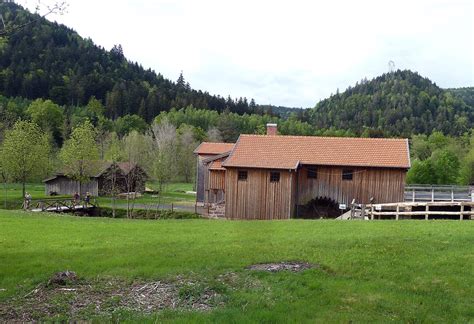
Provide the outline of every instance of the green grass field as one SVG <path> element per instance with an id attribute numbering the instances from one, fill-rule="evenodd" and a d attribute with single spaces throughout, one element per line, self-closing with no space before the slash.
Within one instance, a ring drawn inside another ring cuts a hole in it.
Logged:
<path id="1" fill-rule="evenodd" d="M 27 293 L 39 284 L 45 282 L 54 272 L 67 269 L 75 271 L 82 278 L 89 280 L 100 278 L 117 278 L 127 280 L 173 280 L 178 276 L 192 279 L 220 289 L 224 302 L 209 311 L 167 310 L 150 314 L 114 310 L 109 313 L 83 315 L 82 319 L 199 322 L 388 322 L 472 322 L 474 318 L 474 221 L 373 221 L 246 221 L 182 220 L 154 221 L 90 218 L 32 214 L 16 211 L 0 211 L 0 306 Z M 321 266 L 300 272 L 258 272 L 247 270 L 247 266 L 258 263 L 290 260 L 306 261 Z M 230 285 L 217 284 L 215 280 L 230 274 L 237 278 Z M 63 319 L 68 316 L 66 307 Z"/>

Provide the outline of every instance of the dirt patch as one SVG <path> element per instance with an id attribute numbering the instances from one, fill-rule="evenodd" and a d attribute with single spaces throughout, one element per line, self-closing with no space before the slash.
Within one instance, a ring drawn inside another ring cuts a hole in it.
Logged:
<path id="1" fill-rule="evenodd" d="M 279 262 L 277 263 L 271 263 L 257 264 L 247 267 L 248 270 L 263 271 L 273 272 L 286 271 L 297 272 L 312 268 L 318 267 L 319 266 L 304 262 Z"/>
<path id="2" fill-rule="evenodd" d="M 75 283 L 78 279 L 76 273 L 72 271 L 66 270 L 67 271 L 58 272 L 53 275 L 49 280 L 47 284 L 49 286 L 58 285 L 62 286 Z"/>
<path id="3" fill-rule="evenodd" d="M 75 320 L 86 319 L 92 316 L 109 315 L 121 310 L 144 313 L 151 313 L 167 309 L 173 309 L 207 311 L 222 304 L 221 294 L 205 284 L 182 278 L 178 278 L 172 282 L 156 281 L 148 282 L 140 281 L 130 282 L 114 279 L 100 279 L 93 281 L 79 280 L 75 274 L 72 282 L 70 273 L 67 280 L 55 280 L 65 276 L 56 274 L 46 283 L 38 285 L 35 289 L 22 296 L 12 298 L 4 303 L 0 303 L 0 321 L 32 321 L 44 319 L 61 319 Z"/>

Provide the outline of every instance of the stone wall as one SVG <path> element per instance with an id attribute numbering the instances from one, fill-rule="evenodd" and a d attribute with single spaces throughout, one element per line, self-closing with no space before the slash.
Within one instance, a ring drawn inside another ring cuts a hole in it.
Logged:
<path id="1" fill-rule="evenodd" d="M 217 203 L 210 203 L 209 206 L 209 212 L 208 214 L 210 218 L 224 218 L 225 216 L 225 204 L 224 202 L 221 202 Z"/>

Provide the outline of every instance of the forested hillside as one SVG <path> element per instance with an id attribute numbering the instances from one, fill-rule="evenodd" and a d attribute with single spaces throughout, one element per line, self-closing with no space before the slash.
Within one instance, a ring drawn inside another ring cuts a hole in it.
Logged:
<path id="1" fill-rule="evenodd" d="M 21 25 L 36 19 L 34 23 L 9 35 L 8 40 L 2 47 L 0 54 L 0 93 L 9 97 L 22 97 L 32 99 L 40 98 L 49 99 L 60 105 L 85 105 L 93 95 L 105 104 L 107 117 L 114 118 L 128 114 L 137 114 L 150 121 L 162 111 L 166 111 L 173 107 L 185 107 L 191 105 L 197 107 L 221 111 L 227 108 L 236 113 L 259 112 L 254 101 L 241 98 L 235 100 L 229 97 L 214 96 L 209 93 L 192 89 L 181 74 L 175 83 L 149 69 L 145 69 L 137 63 L 127 60 L 121 46 L 117 45 L 110 51 L 95 45 L 92 40 L 82 38 L 74 31 L 66 26 L 51 22 L 30 13 L 12 2 L 1 2 L 0 7 L 3 18 L 9 24 Z"/>
<path id="2" fill-rule="evenodd" d="M 452 93 L 456 96 L 461 99 L 467 104 L 473 107 L 474 107 L 474 87 L 464 87 L 460 88 L 454 88 L 448 89 L 446 90 Z"/>
<path id="3" fill-rule="evenodd" d="M 443 90 L 430 80 L 408 70 L 398 71 L 391 73 L 387 73 L 369 81 L 365 79 L 341 93 L 337 93 L 319 103 L 309 113 L 310 123 L 317 127 L 325 128 L 332 127 L 339 129 L 347 129 L 359 134 L 367 131 L 373 136 L 402 136 L 409 137 L 413 134 L 430 134 L 434 131 L 440 131 L 445 134 L 460 135 L 472 128 L 474 123 L 474 108 L 463 101 L 461 96 L 454 95 L 452 91 Z"/>

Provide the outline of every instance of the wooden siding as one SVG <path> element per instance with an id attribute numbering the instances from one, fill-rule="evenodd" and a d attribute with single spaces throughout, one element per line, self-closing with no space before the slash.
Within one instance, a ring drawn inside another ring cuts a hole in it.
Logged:
<path id="1" fill-rule="evenodd" d="M 225 171 L 219 170 L 209 170 L 209 177 L 208 188 L 206 189 L 225 189 Z"/>
<path id="2" fill-rule="evenodd" d="M 206 183 L 207 187 L 206 188 L 206 192 L 207 194 L 205 203 L 207 204 L 218 203 L 222 203 L 225 199 L 225 171 L 221 170 L 208 170 L 209 177 Z"/>
<path id="3" fill-rule="evenodd" d="M 402 169 L 362 168 L 352 168 L 344 167 L 344 169 L 351 169 L 354 171 L 352 180 L 342 180 L 343 167 L 317 167 L 317 179 L 311 179 L 307 177 L 307 167 L 304 166 L 298 170 L 298 204 L 303 205 L 315 198 L 328 198 L 338 203 L 350 204 L 353 198 L 358 203 L 369 203 L 372 196 L 375 203 L 382 203 L 399 202 L 404 200 L 404 191 L 406 174 L 406 170 Z"/>
<path id="4" fill-rule="evenodd" d="M 45 194 L 49 196 L 52 192 L 60 195 L 68 195 L 72 196 L 74 193 L 79 192 L 79 182 L 63 176 L 58 176 L 57 178 L 49 180 L 45 184 Z M 81 189 L 82 192 L 79 194 L 83 195 L 87 192 L 90 192 L 92 196 L 98 196 L 98 181 L 95 179 L 93 179 L 89 182 L 82 184 Z"/>
<path id="5" fill-rule="evenodd" d="M 225 202 L 225 194 L 224 190 L 220 189 L 212 189 L 206 191 L 206 199 L 205 203 L 208 204 L 221 203 Z"/>
<path id="6" fill-rule="evenodd" d="M 225 179 L 225 185 L 226 217 L 232 219 L 286 219 L 290 218 L 293 212 L 294 202 L 293 188 L 295 185 L 296 174 L 287 170 L 254 169 L 227 168 Z M 280 171 L 280 182 L 270 182 L 270 171 Z M 243 181 L 238 181 L 238 170 L 247 171 L 247 180 Z"/>

